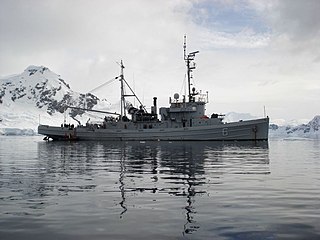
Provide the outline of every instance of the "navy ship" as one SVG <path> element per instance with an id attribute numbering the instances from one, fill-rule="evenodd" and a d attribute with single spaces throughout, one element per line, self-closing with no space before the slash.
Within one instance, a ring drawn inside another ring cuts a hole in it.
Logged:
<path id="1" fill-rule="evenodd" d="M 151 107 L 151 112 L 148 112 L 144 106 L 125 79 L 124 74 L 124 66 L 122 60 L 120 65 L 121 69 L 120 76 L 116 77 L 120 80 L 121 101 L 120 102 L 120 113 L 115 113 L 85 109 L 80 110 L 100 112 L 107 115 L 101 123 L 81 125 L 76 126 L 64 124 L 60 126 L 38 125 L 38 134 L 45 135 L 45 140 L 81 140 L 104 141 L 211 141 L 249 141 L 268 140 L 269 119 L 268 117 L 257 119 L 224 123 L 222 115 L 214 113 L 208 116 L 205 112 L 205 107 L 208 102 L 208 91 L 204 94 L 191 85 L 192 72 L 195 68 L 194 60 L 196 55 L 199 51 L 186 53 L 186 36 L 184 39 L 184 60 L 186 64 L 187 73 L 188 95 L 180 97 L 178 93 L 174 94 L 173 98 L 169 98 L 169 107 L 157 107 L 157 98 L 153 97 L 153 104 Z M 129 97 L 135 97 L 141 106 L 135 107 L 126 100 Z M 131 93 L 127 95 L 125 89 L 129 89 Z"/>

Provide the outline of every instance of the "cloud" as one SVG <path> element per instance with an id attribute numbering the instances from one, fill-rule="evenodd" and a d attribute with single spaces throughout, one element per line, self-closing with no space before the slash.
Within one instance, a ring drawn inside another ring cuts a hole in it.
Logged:
<path id="1" fill-rule="evenodd" d="M 313 55 L 313 59 L 317 59 L 320 55 L 320 50 L 318 46 L 318 40 L 320 36 L 320 17 L 319 13 L 320 9 L 320 1 L 316 0 L 300 1 L 302 0 L 273 0 L 256 3 L 258 1 L 251 1 L 252 6 L 261 13 L 261 15 L 269 25 L 272 30 L 272 34 L 273 38 L 271 39 L 272 47 L 277 50 L 289 51 L 293 54 L 298 54 L 306 52 Z"/>
<path id="2" fill-rule="evenodd" d="M 203 0 L 201 1 L 194 1 L 191 9 L 190 10 L 190 14 L 194 20 L 198 25 L 206 26 L 216 31 L 230 33 L 234 33 L 241 32 L 245 29 L 249 29 L 254 32 L 259 33 L 263 33 L 268 32 L 268 26 L 264 23 L 264 19 L 260 17 L 256 9 L 251 6 L 250 2 L 243 0 L 230 0 L 226 1 L 220 0 Z"/>
<path id="3" fill-rule="evenodd" d="M 320 1 L 316 0 L 300 1 L 302 0 L 281 0 L 271 9 L 275 11 L 273 19 L 273 29 L 280 34 L 285 34 L 292 40 L 298 42 L 308 41 L 320 35 L 320 17 L 319 13 L 320 7 Z"/>
<path id="4" fill-rule="evenodd" d="M 106 72 L 101 70 L 102 66 L 114 65 L 111 71 L 118 72 L 115 62 L 122 58 L 136 68 L 142 68 L 141 63 L 149 64 L 148 70 L 160 66 L 165 61 L 163 57 L 167 52 L 167 59 L 177 53 L 171 50 L 173 45 L 177 47 L 182 45 L 182 38 L 187 29 L 184 25 L 185 16 L 182 10 L 185 4 L 177 4 L 168 0 L 159 2 L 143 0 L 131 1 L 101 1 L 97 0 L 89 1 L 70 1 L 50 0 L 34 1 L 2 1 L 0 13 L 1 57 L 0 71 L 2 75 L 10 74 L 18 69 L 23 69 L 30 64 L 48 65 L 54 70 L 65 74 L 71 81 L 76 78 L 78 84 L 84 86 L 88 77 L 81 77 L 87 73 L 92 73 L 91 78 L 101 78 Z"/>
<path id="5" fill-rule="evenodd" d="M 60 75 L 77 91 L 87 91 L 109 80 L 119 74 L 119 66 L 115 63 L 123 59 L 126 67 L 125 72 L 128 81 L 133 84 L 138 94 L 147 103 L 152 101 L 152 96 L 158 96 L 159 106 L 166 105 L 169 96 L 180 89 L 184 79 L 185 69 L 182 46 L 184 33 L 188 35 L 188 49 L 201 51 L 196 58 L 197 68 L 194 72 L 194 79 L 199 88 L 209 91 L 214 100 L 208 107 L 209 111 L 235 111 L 254 112 L 265 104 L 270 102 L 279 118 L 283 118 L 282 114 L 293 114 L 285 111 L 287 105 L 300 99 L 307 95 L 312 96 L 312 102 L 320 99 L 312 88 L 318 84 L 320 51 L 318 46 L 319 32 L 319 1 L 273 0 L 266 1 L 244 0 L 151 0 L 107 0 L 27 0 L 2 0 L 0 11 L 0 76 L 22 72 L 29 65 L 44 65 Z"/>

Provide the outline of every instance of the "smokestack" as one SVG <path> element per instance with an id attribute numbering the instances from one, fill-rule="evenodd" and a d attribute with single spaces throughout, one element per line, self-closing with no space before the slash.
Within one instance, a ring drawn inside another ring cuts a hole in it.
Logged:
<path id="1" fill-rule="evenodd" d="M 157 97 L 154 97 L 153 100 L 154 110 L 154 114 L 157 115 Z"/>

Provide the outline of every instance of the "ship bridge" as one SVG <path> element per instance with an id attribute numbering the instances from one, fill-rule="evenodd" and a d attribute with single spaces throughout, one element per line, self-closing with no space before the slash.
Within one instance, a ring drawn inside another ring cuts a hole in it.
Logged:
<path id="1" fill-rule="evenodd" d="M 161 120 L 166 121 L 180 123 L 183 125 L 187 126 L 190 124 L 183 124 L 188 123 L 193 119 L 197 119 L 201 118 L 206 117 L 205 112 L 205 106 L 208 100 L 208 94 L 195 93 L 190 100 L 192 101 L 186 101 L 185 95 L 181 100 L 178 93 L 174 94 L 174 100 L 169 99 L 170 107 L 164 107 L 160 108 L 160 112 Z"/>

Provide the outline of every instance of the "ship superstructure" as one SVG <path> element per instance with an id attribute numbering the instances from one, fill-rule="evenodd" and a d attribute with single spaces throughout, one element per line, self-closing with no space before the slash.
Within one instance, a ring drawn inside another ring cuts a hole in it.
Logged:
<path id="1" fill-rule="evenodd" d="M 153 104 L 151 107 L 151 112 L 148 112 L 144 106 L 125 79 L 123 62 L 120 63 L 121 71 L 119 76 L 121 96 L 120 113 L 115 113 L 85 109 L 86 110 L 99 112 L 109 115 L 104 118 L 104 121 L 98 124 L 94 124 L 88 123 L 84 126 L 79 124 L 77 127 L 63 125 L 59 127 L 44 125 L 39 125 L 38 130 L 39 134 L 46 135 L 46 139 L 61 140 L 166 140 L 268 140 L 269 117 L 252 120 L 227 123 L 222 122 L 224 116 L 214 113 L 207 117 L 205 111 L 205 107 L 208 102 L 208 92 L 204 93 L 198 90 L 191 85 L 192 72 L 196 67 L 194 61 L 196 55 L 200 51 L 186 53 L 186 36 L 184 39 L 184 60 L 186 64 L 187 74 L 188 96 L 183 95 L 181 99 L 179 94 L 175 93 L 173 97 L 169 99 L 169 107 L 160 107 L 158 113 L 157 97 L 153 97 Z M 129 103 L 126 99 L 130 97 L 135 97 L 140 105 L 136 107 Z M 129 90 L 129 94 L 126 93 L 125 89 Z"/>

